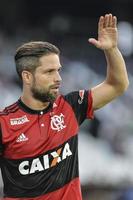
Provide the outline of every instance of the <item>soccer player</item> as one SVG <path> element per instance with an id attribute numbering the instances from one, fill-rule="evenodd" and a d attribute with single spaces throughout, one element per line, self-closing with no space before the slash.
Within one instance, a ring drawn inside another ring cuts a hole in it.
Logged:
<path id="1" fill-rule="evenodd" d="M 47 42 L 37 41 L 26 43 L 17 49 L 15 57 L 16 67 L 17 72 L 23 84 L 23 90 L 20 99 L 15 103 L 5 108 L 0 114 L 0 141 L 1 169 L 4 185 L 4 200 L 11 200 L 81 200 L 82 198 L 80 186 L 78 164 L 78 130 L 81 123 L 87 118 L 93 119 L 93 112 L 111 101 L 124 92 L 127 88 L 129 83 L 124 60 L 117 46 L 117 18 L 110 13 L 100 17 L 98 27 L 98 39 L 90 38 L 89 42 L 98 48 L 104 51 L 107 62 L 107 75 L 104 82 L 86 91 L 83 90 L 72 92 L 63 96 L 59 94 L 59 89 L 61 82 L 60 70 L 61 66 L 59 56 L 60 53 L 57 47 Z"/>

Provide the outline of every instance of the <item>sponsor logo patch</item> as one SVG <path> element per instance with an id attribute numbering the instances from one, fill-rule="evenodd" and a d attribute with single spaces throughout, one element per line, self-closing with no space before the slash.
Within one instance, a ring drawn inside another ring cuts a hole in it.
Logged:
<path id="1" fill-rule="evenodd" d="M 72 151 L 71 151 L 69 143 L 66 143 L 64 146 L 48 154 L 42 155 L 44 156 L 38 157 L 36 158 L 31 161 L 27 160 L 23 161 L 19 164 L 18 169 L 21 175 L 24 175 L 33 174 L 37 172 L 43 171 L 50 168 L 55 166 L 59 163 L 71 156 L 72 156 Z"/>
<path id="2" fill-rule="evenodd" d="M 18 125 L 23 124 L 27 122 L 29 122 L 29 120 L 25 114 L 24 116 L 23 116 L 19 118 L 10 119 L 10 124 L 13 125 Z"/>

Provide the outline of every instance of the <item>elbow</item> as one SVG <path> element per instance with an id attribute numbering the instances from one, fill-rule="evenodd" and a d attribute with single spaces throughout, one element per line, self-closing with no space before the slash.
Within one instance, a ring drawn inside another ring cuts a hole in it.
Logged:
<path id="1" fill-rule="evenodd" d="M 121 95 L 128 89 L 129 85 L 129 80 L 125 81 L 124 83 L 120 84 L 120 85 L 117 90 L 119 95 Z"/>
<path id="2" fill-rule="evenodd" d="M 124 82 L 123 87 L 123 92 L 124 92 L 128 89 L 129 85 L 129 80 L 128 79 Z"/>
<path id="3" fill-rule="evenodd" d="M 129 85 L 129 80 L 127 80 L 127 82 L 125 86 L 125 91 L 128 89 Z"/>

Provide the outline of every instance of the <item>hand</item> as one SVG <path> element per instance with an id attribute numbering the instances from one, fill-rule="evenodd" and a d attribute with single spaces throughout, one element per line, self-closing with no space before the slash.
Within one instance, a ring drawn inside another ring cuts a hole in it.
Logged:
<path id="1" fill-rule="evenodd" d="M 117 30 L 117 18 L 111 14 L 106 14 L 103 18 L 103 16 L 100 17 L 98 25 L 98 40 L 94 39 L 95 38 L 91 38 L 90 37 L 89 42 L 94 45 L 98 48 L 104 50 L 108 50 L 117 46 L 117 39 L 118 35 Z"/>

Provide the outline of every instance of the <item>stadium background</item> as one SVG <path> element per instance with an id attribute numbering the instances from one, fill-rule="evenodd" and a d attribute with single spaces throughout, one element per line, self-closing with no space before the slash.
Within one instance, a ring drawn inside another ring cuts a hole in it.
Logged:
<path id="1" fill-rule="evenodd" d="M 1 110 L 5 106 L 15 101 L 19 96 L 21 92 L 21 85 L 17 77 L 15 70 L 13 56 L 17 47 L 25 42 L 33 40 L 42 40 L 51 42 L 57 45 L 61 50 L 61 59 L 64 69 L 62 72 L 63 82 L 61 90 L 63 94 L 69 91 L 91 87 L 99 83 L 103 80 L 106 72 L 106 64 L 103 52 L 90 45 L 87 41 L 89 37 L 97 37 L 97 24 L 99 16 L 108 13 L 112 13 L 118 17 L 119 42 L 119 46 L 125 58 L 129 75 L 130 85 L 125 94 L 95 113 L 95 119 L 92 121 L 85 121 L 81 128 L 79 138 L 80 173 L 82 186 L 83 200 L 133 200 L 133 125 L 132 121 L 133 117 L 133 54 L 133 0 L 94 0 L 90 1 L 84 0 L 50 1 L 40 0 L 37 1 L 33 0 L 1 0 L 0 3 L 0 92 L 1 96 L 0 101 L 0 106 Z M 1 196 L 2 194 L 2 180 L 0 179 Z"/>

